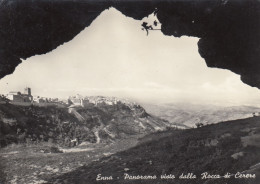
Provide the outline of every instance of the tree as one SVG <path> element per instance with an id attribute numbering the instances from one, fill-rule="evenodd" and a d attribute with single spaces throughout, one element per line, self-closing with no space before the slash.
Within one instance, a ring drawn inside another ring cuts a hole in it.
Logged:
<path id="1" fill-rule="evenodd" d="M 195 126 L 196 124 L 197 128 L 204 126 L 204 124 L 202 123 L 196 123 Z"/>

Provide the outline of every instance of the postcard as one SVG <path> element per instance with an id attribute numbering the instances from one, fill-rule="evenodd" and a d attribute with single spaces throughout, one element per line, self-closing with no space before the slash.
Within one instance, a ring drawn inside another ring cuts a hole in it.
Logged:
<path id="1" fill-rule="evenodd" d="M 0 0 L 0 184 L 142 184 L 260 184 L 260 90 L 260 54 L 259 49 L 260 1 L 224 0 L 209 1 L 199 0 L 37 0 Z"/>

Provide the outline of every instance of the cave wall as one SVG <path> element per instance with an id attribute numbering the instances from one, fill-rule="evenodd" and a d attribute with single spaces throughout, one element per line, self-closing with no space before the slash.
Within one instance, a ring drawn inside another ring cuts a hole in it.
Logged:
<path id="1" fill-rule="evenodd" d="M 49 52 L 65 42 L 69 41 L 92 22 L 101 12 L 110 7 L 114 7 L 127 16 L 140 20 L 144 17 L 152 13 L 156 10 L 157 16 L 161 24 L 163 34 L 178 37 L 185 35 L 199 37 L 198 47 L 200 55 L 205 59 L 207 66 L 228 69 L 236 73 L 241 75 L 241 80 L 249 85 L 260 88 L 260 64 L 259 60 L 260 52 L 260 2 L 256 0 L 238 0 L 234 1 L 224 0 L 217 0 L 213 1 L 203 0 L 198 1 L 194 0 L 123 0 L 119 1 L 113 0 L 68 0 L 64 1 L 52 0 L 0 0 L 0 78 L 12 73 L 21 60 L 32 56 L 36 54 L 43 54 Z"/>

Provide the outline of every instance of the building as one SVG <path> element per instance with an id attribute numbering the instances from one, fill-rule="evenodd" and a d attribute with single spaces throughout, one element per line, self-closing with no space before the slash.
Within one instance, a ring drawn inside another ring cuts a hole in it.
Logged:
<path id="1" fill-rule="evenodd" d="M 78 95 L 74 96 L 70 96 L 68 100 L 68 103 L 76 106 L 83 106 L 83 97 L 81 95 Z"/>
<path id="2" fill-rule="evenodd" d="M 24 94 L 27 94 L 28 96 L 32 96 L 31 93 L 31 88 L 27 87 L 24 89 Z"/>
<path id="3" fill-rule="evenodd" d="M 33 100 L 33 96 L 31 94 L 31 88 L 26 87 L 24 91 L 24 93 L 18 92 L 20 91 L 16 92 L 9 92 L 6 97 L 8 99 L 12 102 L 32 102 Z"/>
<path id="4" fill-rule="evenodd" d="M 89 102 L 90 103 L 97 105 L 100 104 L 115 105 L 120 101 L 120 100 L 114 97 L 110 97 L 96 96 L 92 96 L 84 98 L 87 99 Z"/>
<path id="5" fill-rule="evenodd" d="M 68 104 L 69 104 L 73 106 L 79 106 L 86 107 L 90 105 L 91 105 L 88 99 L 86 99 L 82 96 L 78 94 L 75 96 L 70 96 L 68 100 Z"/>
<path id="6" fill-rule="evenodd" d="M 33 97 L 33 102 L 40 103 L 47 103 L 48 102 L 48 98 L 44 97 L 36 96 L 37 97 Z"/>

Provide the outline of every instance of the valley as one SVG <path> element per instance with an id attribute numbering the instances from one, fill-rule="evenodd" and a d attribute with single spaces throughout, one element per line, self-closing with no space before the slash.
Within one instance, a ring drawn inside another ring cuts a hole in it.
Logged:
<path id="1" fill-rule="evenodd" d="M 248 184 L 257 184 L 260 180 L 259 176 L 260 172 L 260 149 L 259 145 L 260 125 L 259 126 L 260 117 L 254 117 L 250 118 L 230 121 L 209 125 L 194 129 L 180 130 L 172 130 L 154 133 L 146 136 L 140 139 L 138 144 L 132 148 L 117 153 L 93 162 L 64 175 L 52 178 L 49 182 L 53 183 L 61 181 L 65 181 L 68 183 L 82 183 L 86 184 L 99 183 L 111 183 L 115 184 L 128 183 L 163 183 L 186 184 L 221 184 L 225 183 Z M 96 178 L 99 173 L 104 176 L 108 176 L 112 175 L 114 179 L 111 181 L 97 181 Z M 155 179 L 146 180 L 141 177 L 151 177 L 156 175 Z M 223 177 L 227 174 L 231 176 L 228 178 Z M 169 178 L 166 180 L 160 177 Z"/>
<path id="2" fill-rule="evenodd" d="M 210 105 L 206 105 L 183 103 L 171 103 L 167 104 L 141 104 L 146 109 L 148 113 L 154 114 L 156 116 L 169 121 L 172 125 L 176 125 L 179 128 L 189 128 L 196 127 L 196 123 L 201 123 L 205 125 L 208 124 L 212 124 L 225 121 L 240 119 L 248 118 L 249 117 L 258 116 L 260 112 L 260 108 L 252 106 L 228 106 Z"/>
<path id="3" fill-rule="evenodd" d="M 102 103 L 85 106 L 75 105 L 67 107 L 53 106 L 44 107 L 34 106 L 18 106 L 11 104 L 0 104 L 0 140 L 1 144 L 0 155 L 0 183 L 39 183 L 52 183 L 61 184 L 65 183 L 76 184 L 113 183 L 117 184 L 128 183 L 165 183 L 184 184 L 188 183 L 213 184 L 221 184 L 225 182 L 240 184 L 255 184 L 259 181 L 260 161 L 259 138 L 260 132 L 259 117 L 257 113 L 259 109 L 254 107 L 237 107 L 225 113 L 236 114 L 232 117 L 242 117 L 246 114 L 251 114 L 249 118 L 225 121 L 228 116 L 222 116 L 225 109 L 214 111 L 210 108 L 200 108 L 200 113 L 191 114 L 193 107 L 186 108 L 188 116 L 184 113 L 184 108 L 180 108 L 171 117 L 177 117 L 176 121 L 164 120 L 163 112 L 171 115 L 172 109 L 157 108 L 158 114 L 153 115 L 151 108 L 147 108 L 137 104 L 119 100 L 116 104 L 110 103 Z M 206 117 L 208 123 L 203 122 L 203 126 L 194 128 L 184 121 L 197 116 L 200 123 L 203 112 Z M 229 180 L 222 178 L 227 173 L 232 173 Z M 243 178 L 249 176 L 252 178 Z"/>
<path id="4" fill-rule="evenodd" d="M 41 107 L 30 105 L 32 106 L 18 106 L 10 104 L 0 104 L 0 129 L 1 127 L 0 143 L 1 147 L 14 143 L 39 144 L 37 143 L 47 142 L 56 144 L 62 146 L 72 147 L 83 142 L 94 143 L 111 143 L 118 139 L 126 138 L 130 136 L 146 134 L 160 130 L 164 130 L 170 125 L 168 121 L 161 119 L 149 114 L 139 105 L 130 105 L 120 102 L 113 105 L 103 104 L 85 107 L 79 106 L 68 107 L 70 108 L 55 106 Z"/>

